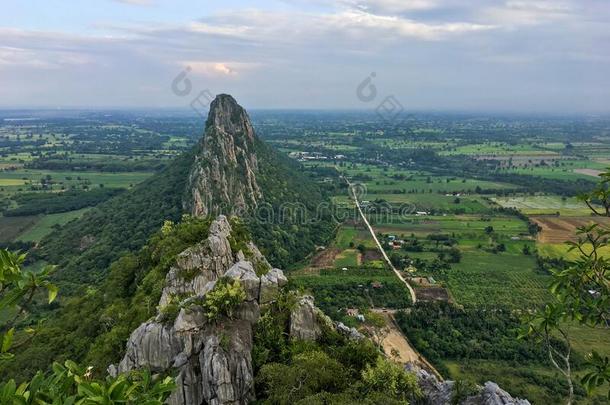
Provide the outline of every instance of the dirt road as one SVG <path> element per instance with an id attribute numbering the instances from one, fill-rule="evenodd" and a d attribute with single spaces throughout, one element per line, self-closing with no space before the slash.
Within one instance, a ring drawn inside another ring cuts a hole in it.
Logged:
<path id="1" fill-rule="evenodd" d="M 424 357 L 413 348 L 398 326 L 394 318 L 394 310 L 384 310 L 374 309 L 372 310 L 383 315 L 386 319 L 389 332 L 382 342 L 383 352 L 395 361 L 402 364 L 412 363 L 433 373 L 439 380 L 443 380 L 443 378 L 433 365 L 427 361 Z M 397 353 L 397 356 L 392 355 Z"/>
<path id="2" fill-rule="evenodd" d="M 387 324 L 390 329 L 389 333 L 383 341 L 382 345 L 385 353 L 387 354 L 400 363 L 404 363 L 405 364 L 411 362 L 420 363 L 420 356 L 411 346 L 402 333 L 397 327 L 391 313 L 383 312 L 376 310 L 374 311 L 381 314 L 386 318 Z M 392 356 L 392 351 L 394 350 L 398 353 L 397 357 Z"/>
<path id="3" fill-rule="evenodd" d="M 383 257 L 386 262 L 396 275 L 405 285 L 409 291 L 413 303 L 417 302 L 416 301 L 416 296 L 415 292 L 413 288 L 393 265 L 390 260 L 378 239 L 373 229 L 361 208 L 360 202 L 355 194 L 351 184 L 348 179 L 344 177 L 344 179 L 348 185 L 350 192 L 355 202 L 356 206 L 363 221 L 367 227 L 371 235 Z"/>

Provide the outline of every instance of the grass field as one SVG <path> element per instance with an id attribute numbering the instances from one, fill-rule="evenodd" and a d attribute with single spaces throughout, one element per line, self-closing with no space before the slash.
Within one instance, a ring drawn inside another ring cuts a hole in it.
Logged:
<path id="1" fill-rule="evenodd" d="M 477 186 L 483 189 L 500 189 L 514 188 L 509 184 L 464 178 L 457 176 L 435 176 L 426 172 L 410 170 L 390 168 L 382 168 L 370 165 L 358 164 L 354 164 L 347 167 L 343 167 L 339 168 L 342 173 L 358 182 L 366 183 L 368 193 L 373 194 L 382 194 L 397 190 L 410 190 L 427 193 L 431 190 L 434 192 L 468 192 L 473 193 Z"/>
<path id="2" fill-rule="evenodd" d="M 27 191 L 28 185 L 39 185 L 42 178 L 46 179 L 50 177 L 50 181 L 54 189 L 59 189 L 62 185 L 67 188 L 73 186 L 80 186 L 83 184 L 89 184 L 92 186 L 98 186 L 102 183 L 105 187 L 126 188 L 141 182 L 154 173 L 150 172 L 123 172 L 119 173 L 76 171 L 60 171 L 25 169 L 19 169 L 12 171 L 0 171 L 0 186 L 12 186 L 13 188 L 20 187 Z"/>
<path id="3" fill-rule="evenodd" d="M 21 186 L 27 183 L 27 180 L 14 178 L 1 178 L 2 175 L 0 173 L 0 187 L 5 186 Z"/>
<path id="4" fill-rule="evenodd" d="M 369 232 L 363 227 L 356 227 L 349 225 L 342 225 L 335 238 L 333 245 L 334 246 L 340 249 L 347 249 L 356 247 L 361 244 L 368 248 L 373 248 L 376 246 Z"/>
<path id="5" fill-rule="evenodd" d="M 359 265 L 358 261 L 358 257 L 359 253 L 356 249 L 346 249 L 337 255 L 335 259 L 334 266 L 339 268 L 348 267 L 355 267 Z"/>
<path id="6" fill-rule="evenodd" d="M 420 216 L 422 217 L 411 216 L 403 218 L 394 218 L 395 222 L 391 223 L 387 222 L 375 222 L 375 229 L 380 232 L 393 234 L 407 236 L 413 233 L 417 235 L 426 235 L 430 233 L 443 233 L 456 234 L 455 236 L 459 238 L 472 239 L 486 239 L 489 237 L 485 233 L 485 228 L 491 226 L 496 233 L 502 236 L 509 237 L 520 235 L 527 233 L 527 224 L 523 221 L 515 217 L 510 216 L 464 215 L 449 215 L 445 216 Z"/>
<path id="7" fill-rule="evenodd" d="M 424 211 L 428 212 L 433 211 L 471 213 L 484 213 L 489 212 L 489 205 L 483 198 L 476 196 L 464 196 L 456 197 L 456 196 L 433 193 L 403 194 L 377 194 L 369 193 L 365 198 L 372 201 L 380 199 L 386 201 L 392 205 L 404 206 L 407 213 L 413 213 L 417 211 Z"/>
<path id="8" fill-rule="evenodd" d="M 564 243 L 537 243 L 536 246 L 539 254 L 544 257 L 555 258 L 562 258 L 571 261 L 576 260 L 579 256 L 579 252 L 575 250 L 570 251 L 568 245 Z M 605 257 L 610 257 L 610 247 L 605 247 L 600 250 L 600 254 L 601 254 Z"/>
<path id="9" fill-rule="evenodd" d="M 455 147 L 447 151 L 440 152 L 440 154 L 449 155 L 463 155 L 476 156 L 483 155 L 506 156 L 530 156 L 534 155 L 547 156 L 552 156 L 557 155 L 557 151 L 549 150 L 538 145 L 520 144 L 510 144 L 503 142 L 483 142 L 485 143 L 472 144 Z"/>
<path id="10" fill-rule="evenodd" d="M 0 217 L 0 242 L 11 242 L 21 234 L 28 231 L 30 229 L 35 226 L 39 218 L 36 216 L 8 217 Z"/>
<path id="11" fill-rule="evenodd" d="M 580 179 L 591 181 L 596 181 L 595 177 L 586 174 L 575 172 L 576 169 L 596 169 L 603 170 L 606 166 L 601 163 L 589 160 L 562 160 L 559 166 L 550 165 L 508 168 L 502 170 L 502 172 L 523 174 L 533 176 L 537 176 L 550 179 L 554 179 L 566 181 L 572 181 Z"/>
<path id="12" fill-rule="evenodd" d="M 527 215 L 554 214 L 558 212 L 563 216 L 576 216 L 589 215 L 591 212 L 584 202 L 580 201 L 575 197 L 564 197 L 549 195 L 543 195 L 539 196 L 526 196 L 504 197 L 494 197 L 490 199 L 501 206 L 513 208 L 517 209 Z"/>
<path id="13" fill-rule="evenodd" d="M 53 231 L 54 227 L 58 225 L 62 225 L 67 223 L 74 219 L 80 218 L 80 217 L 91 208 L 85 208 L 78 210 L 62 213 L 44 215 L 39 217 L 35 224 L 17 237 L 15 239 L 24 241 L 39 242 L 44 237 Z"/>

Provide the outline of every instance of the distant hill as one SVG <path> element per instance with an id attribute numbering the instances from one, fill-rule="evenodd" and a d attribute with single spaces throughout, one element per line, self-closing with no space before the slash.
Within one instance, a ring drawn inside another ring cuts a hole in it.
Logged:
<path id="1" fill-rule="evenodd" d="M 95 207 L 82 218 L 66 225 L 43 240 L 38 250 L 44 259 L 59 266 L 58 277 L 66 292 L 84 285 L 96 284 L 103 280 L 111 263 L 126 252 L 133 252 L 143 246 L 150 235 L 161 227 L 165 220 L 179 221 L 183 214 L 202 216 L 223 214 L 238 215 L 244 219 L 256 242 L 273 265 L 284 267 L 301 259 L 313 249 L 315 244 L 322 244 L 331 235 L 333 227 L 329 216 L 313 222 L 307 220 L 315 217 L 317 207 L 326 200 L 317 185 L 302 173 L 301 167 L 295 162 L 272 149 L 257 137 L 247 113 L 230 95 L 218 95 L 211 104 L 203 138 L 192 150 L 180 156 L 165 169 L 132 189 Z M 299 203 L 298 218 L 279 217 L 284 206 Z M 260 217 L 264 212 L 264 221 L 254 219 Z"/>

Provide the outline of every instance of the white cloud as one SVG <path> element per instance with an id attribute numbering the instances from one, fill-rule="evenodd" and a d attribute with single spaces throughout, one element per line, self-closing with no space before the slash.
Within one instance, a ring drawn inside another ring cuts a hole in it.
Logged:
<path id="1" fill-rule="evenodd" d="M 78 53 L 62 51 L 51 51 L 27 49 L 8 46 L 0 46 L 0 68 L 30 68 L 47 70 L 50 69 L 60 69 L 69 65 L 83 65 L 91 63 L 91 59 L 86 55 Z"/>
<path id="2" fill-rule="evenodd" d="M 428 40 L 442 39 L 450 36 L 493 29 L 496 26 L 463 22 L 427 23 L 399 17 L 395 16 L 382 16 L 360 11 L 348 11 L 338 14 L 326 16 L 329 27 L 338 27 L 340 31 L 356 33 L 360 37 L 371 36 L 373 30 L 378 34 L 384 34 L 385 38 L 400 37 L 407 37 Z"/>
<path id="3" fill-rule="evenodd" d="M 189 29 L 196 33 L 238 38 L 249 41 L 262 41 L 266 43 L 310 43 L 318 41 L 327 42 L 362 40 L 372 42 L 385 41 L 395 42 L 405 38 L 410 38 L 422 40 L 435 40 L 446 39 L 458 35 L 490 30 L 497 27 L 493 25 L 468 22 L 439 22 L 433 23 L 406 18 L 395 15 L 379 15 L 360 9 L 350 8 L 328 13 L 286 13 L 251 10 L 247 12 L 221 14 L 190 25 Z M 366 46 L 366 42 L 352 42 L 359 47 Z"/>
<path id="4" fill-rule="evenodd" d="M 233 62 L 196 61 L 186 61 L 179 64 L 184 66 L 196 75 L 201 75 L 211 77 L 229 77 L 236 76 L 247 71 L 257 68 L 261 66 L 259 63 Z"/>
<path id="5" fill-rule="evenodd" d="M 439 6 L 439 0 L 339 0 L 339 3 L 349 7 L 371 12 L 373 13 L 390 14 L 402 13 L 410 11 L 432 9 Z"/>
<path id="6" fill-rule="evenodd" d="M 40 105 L 49 99 L 56 103 L 121 105 L 184 104 L 184 99 L 175 96 L 170 89 L 171 80 L 188 65 L 194 87 L 232 93 L 256 107 L 363 107 L 354 96 L 354 88 L 370 71 L 378 72 L 378 86 L 383 92 L 396 94 L 405 105 L 440 108 L 476 104 L 477 96 L 488 101 L 488 94 L 499 94 L 493 105 L 481 104 L 484 108 L 520 105 L 531 86 L 536 85 L 540 93 L 528 100 L 529 105 L 539 104 L 549 108 L 562 103 L 560 94 L 567 94 L 563 105 L 571 105 L 575 89 L 585 95 L 588 89 L 608 88 L 609 49 L 608 10 L 590 0 L 526 1 L 522 0 L 316 0 L 316 6 L 303 5 L 304 0 L 284 0 L 291 3 L 280 9 L 238 9 L 216 12 L 198 20 L 178 20 L 173 17 L 159 21 L 136 21 L 118 17 L 111 21 L 91 21 L 88 25 L 96 35 L 0 28 L 0 91 L 12 96 L 3 96 L 0 102 L 28 102 L 28 89 L 36 94 L 36 103 Z M 586 99 L 590 106 L 602 99 Z"/>

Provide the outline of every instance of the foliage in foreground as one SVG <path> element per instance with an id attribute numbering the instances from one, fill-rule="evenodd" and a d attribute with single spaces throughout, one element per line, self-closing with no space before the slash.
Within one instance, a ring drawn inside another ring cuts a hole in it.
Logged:
<path id="1" fill-rule="evenodd" d="M 30 344 L 25 346 L 15 354 L 15 361 L 0 364 L 0 375 L 8 375 L 19 381 L 30 378 L 39 370 L 45 370 L 55 361 L 62 362 L 67 359 L 93 366 L 95 375 L 106 369 L 107 365 L 119 361 L 125 348 L 125 342 L 133 330 L 141 323 L 156 313 L 156 305 L 159 300 L 166 274 L 180 252 L 204 239 L 208 234 L 211 219 L 198 219 L 185 216 L 180 223 L 166 227 L 151 237 L 146 246 L 136 253 L 125 255 L 114 263 L 103 285 L 98 289 L 82 289 L 80 296 L 65 300 L 61 312 L 53 317 L 53 321 L 42 325 Z"/>
<path id="2" fill-rule="evenodd" d="M 14 355 L 11 351 L 29 342 L 37 331 L 30 326 L 23 328 L 21 335 L 25 335 L 17 344 L 15 340 L 15 333 L 19 334 L 18 325 L 25 320 L 29 311 L 29 307 L 32 303 L 37 292 L 45 288 L 48 292 L 48 303 L 53 302 L 57 296 L 58 288 L 48 280 L 54 270 L 52 266 L 47 266 L 39 272 L 23 271 L 21 267 L 25 261 L 26 255 L 12 252 L 0 248 L 0 312 L 4 315 L 0 321 L 0 334 L 1 338 L 0 355 L 0 360 L 12 359 Z"/>
<path id="3" fill-rule="evenodd" d="M 0 403 L 8 405 L 83 404 L 162 404 L 176 386 L 171 376 L 161 380 L 157 377 L 153 378 L 148 371 L 140 371 L 116 377 L 107 377 L 103 380 L 92 379 L 92 367 L 85 369 L 78 367 L 73 361 L 66 361 L 63 366 L 58 363 L 53 364 L 52 371 L 47 374 L 39 370 L 30 381 L 17 384 L 14 379 L 0 384 Z M 17 322 L 26 320 L 28 306 L 37 292 L 44 287 L 48 292 L 48 299 L 50 303 L 57 297 L 58 289 L 47 280 L 52 268 L 47 268 L 38 273 L 22 270 L 21 266 L 26 256 L 0 249 L 0 312 L 13 314 L 9 321 L 0 324 L 4 334 L 2 340 L 0 361 L 11 361 L 18 346 L 27 342 L 27 338 L 18 345 L 13 345 Z M 35 329 L 27 328 L 24 332 L 27 336 L 36 333 Z"/>
<path id="4" fill-rule="evenodd" d="M 175 387 L 175 383 L 172 377 L 161 378 L 157 376 L 152 377 L 149 371 L 141 371 L 133 372 L 128 375 L 120 375 L 116 378 L 108 377 L 102 380 L 92 378 L 90 369 L 84 369 L 67 360 L 64 365 L 53 363 L 52 372 L 45 374 L 39 371 L 31 381 L 22 383 L 18 385 L 12 380 L 0 385 L 0 403 L 8 405 L 21 405 L 34 404 L 38 405 L 53 404 L 101 405 L 106 404 L 161 405 Z"/>
<path id="5" fill-rule="evenodd" d="M 569 387 L 567 403 L 571 404 L 574 394 L 572 354 L 569 336 L 564 326 L 568 322 L 575 322 L 588 327 L 607 327 L 610 323 L 610 261 L 601 251 L 609 245 L 610 231 L 601 227 L 596 223 L 578 228 L 577 242 L 568 242 L 570 249 L 578 252 L 578 258 L 567 266 L 552 272 L 553 281 L 550 290 L 554 297 L 553 301 L 540 310 L 528 320 L 522 336 L 531 336 L 539 340 L 546 349 L 550 362 L 564 377 Z M 586 356 L 588 369 L 581 382 L 590 394 L 596 389 L 610 382 L 610 360 L 593 350 Z M 581 195 L 580 199 L 586 203 L 594 215 L 610 217 L 610 170 L 600 174 L 601 181 L 591 192 Z M 564 343 L 564 348 L 557 348 L 552 342 L 553 337 L 560 337 Z M 593 204 L 600 204 L 604 210 L 596 208 Z M 610 389 L 607 396 L 610 400 Z"/>

